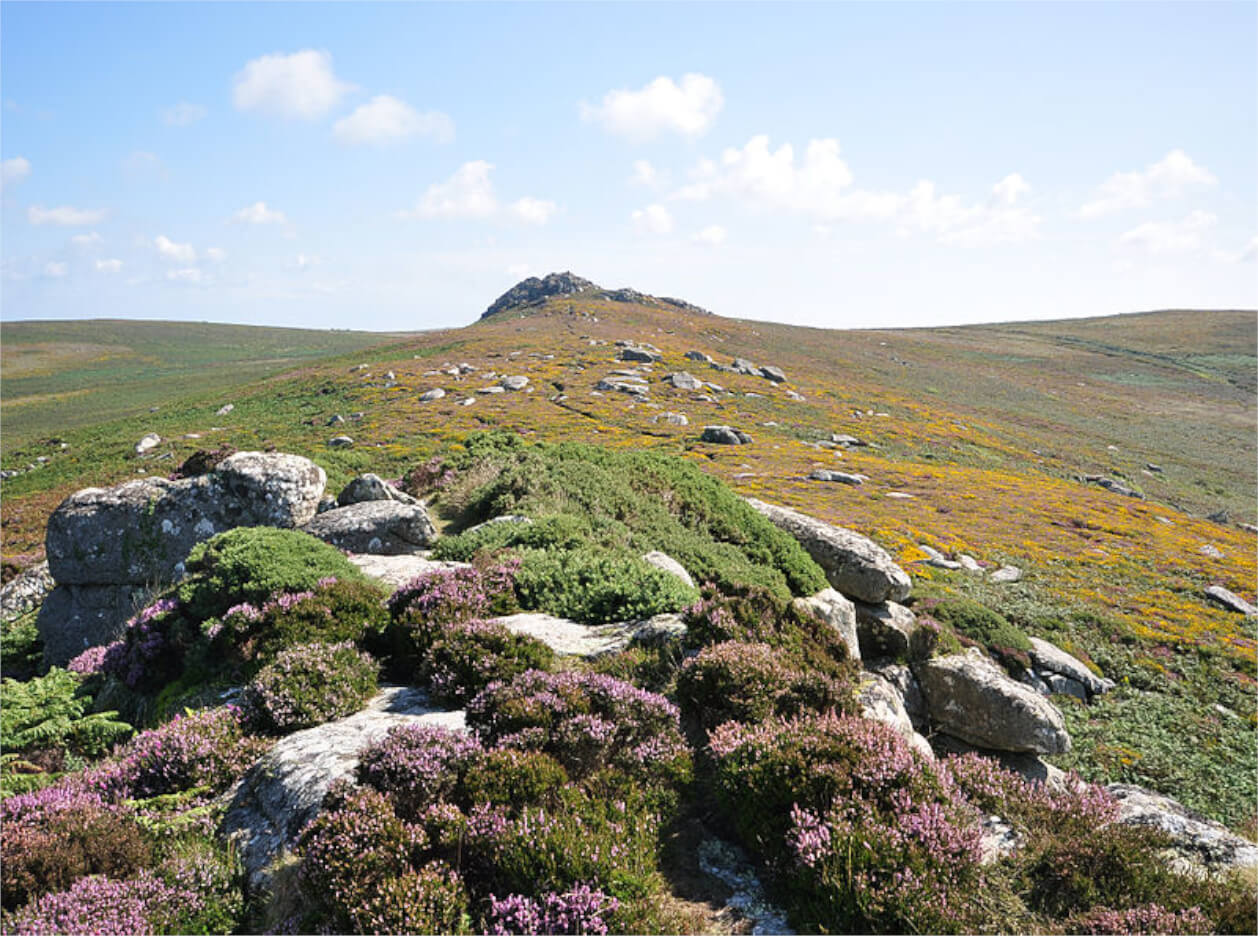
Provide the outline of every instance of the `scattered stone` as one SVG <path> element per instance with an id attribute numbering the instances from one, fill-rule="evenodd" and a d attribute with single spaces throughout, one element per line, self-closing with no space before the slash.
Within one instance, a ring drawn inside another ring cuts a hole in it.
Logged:
<path id="1" fill-rule="evenodd" d="M 626 346 L 620 352 L 619 359 L 623 361 L 653 363 L 661 360 L 662 356 L 659 352 L 646 347 L 634 346 Z"/>
<path id="2" fill-rule="evenodd" d="M 866 447 L 868 443 L 850 435 L 835 433 L 831 435 L 831 441 L 843 447 Z"/>
<path id="3" fill-rule="evenodd" d="M 916 616 L 909 608 L 892 601 L 870 603 L 857 601 L 855 605 L 856 626 L 862 654 L 866 657 L 877 657 L 881 656 L 903 658 L 908 657 L 914 650 L 914 636 L 919 628 Z"/>
<path id="4" fill-rule="evenodd" d="M 620 392 L 637 396 L 645 396 L 649 391 L 649 387 L 642 378 L 627 378 L 605 377 L 599 381 L 595 389 L 599 391 L 614 392 Z"/>
<path id="5" fill-rule="evenodd" d="M 1114 479 L 1102 476 L 1089 475 L 1085 477 L 1085 481 L 1093 483 L 1114 493 L 1138 499 L 1144 499 L 1144 495 Z"/>
<path id="6" fill-rule="evenodd" d="M 1076 698 L 1086 703 L 1089 697 L 1086 689 L 1083 684 L 1069 677 L 1054 673 L 1045 673 L 1041 672 L 1040 675 L 1047 684 L 1051 694 L 1068 695 Z"/>
<path id="7" fill-rule="evenodd" d="M 1164 469 L 1159 465 L 1152 463 L 1146 463 L 1145 469 L 1150 472 L 1157 473 L 1162 473 Z"/>
<path id="8" fill-rule="evenodd" d="M 801 402 L 806 400 L 804 396 L 796 391 L 787 389 L 785 392 L 785 396 L 793 401 Z"/>
<path id="9" fill-rule="evenodd" d="M 38 608 L 55 587 L 56 583 L 50 571 L 48 562 L 44 561 L 29 567 L 0 588 L 0 622 L 8 622 Z"/>
<path id="10" fill-rule="evenodd" d="M 1210 872 L 1225 872 L 1237 868 L 1258 866 L 1258 845 L 1231 832 L 1224 826 L 1191 810 L 1172 798 L 1134 785 L 1114 783 L 1106 788 L 1120 803 L 1119 822 L 1130 825 L 1160 829 L 1172 838 L 1174 849 L 1184 870 L 1201 869 Z"/>
<path id="11" fill-rule="evenodd" d="M 1101 694 L 1112 690 L 1117 685 L 1114 681 L 1095 675 L 1082 661 L 1051 643 L 1038 637 L 1030 637 L 1031 649 L 1029 654 L 1036 669 L 1054 691 L 1077 695 L 1073 687 L 1057 688 L 1053 681 L 1044 677 L 1044 673 L 1056 674 L 1069 680 L 1087 691 L 1081 696 L 1086 702 L 1088 694 Z"/>
<path id="12" fill-rule="evenodd" d="M 827 588 L 812 596 L 796 598 L 792 603 L 798 610 L 815 613 L 830 627 L 839 634 L 848 648 L 850 656 L 856 660 L 860 660 L 862 655 L 861 648 L 858 638 L 858 626 L 856 610 L 852 602 L 833 588 Z"/>
<path id="13" fill-rule="evenodd" d="M 1012 565 L 1004 565 L 990 574 L 989 580 L 998 583 L 1014 583 L 1020 581 L 1022 577 L 1022 572 L 1020 568 Z"/>
<path id="14" fill-rule="evenodd" d="M 871 540 L 855 532 L 834 526 L 793 510 L 748 498 L 748 503 L 780 528 L 794 536 L 825 572 L 831 585 L 841 593 L 851 598 L 875 604 L 886 600 L 901 601 L 908 596 L 911 588 L 911 579 L 891 558 L 887 552 Z"/>
<path id="15" fill-rule="evenodd" d="M 1203 544 L 1200 548 L 1199 552 L 1203 555 L 1212 558 L 1223 558 L 1224 554 L 1216 547 L 1211 544 Z"/>
<path id="16" fill-rule="evenodd" d="M 216 411 L 216 416 L 226 416 L 234 410 L 234 404 L 228 403 L 223 406 Z"/>
<path id="17" fill-rule="evenodd" d="M 836 482 L 850 485 L 859 486 L 866 480 L 867 476 L 824 469 L 815 469 L 809 475 L 809 479 L 830 482 Z"/>
<path id="18" fill-rule="evenodd" d="M 1008 821 L 997 815 L 989 815 L 984 817 L 981 823 L 982 833 L 980 844 L 981 855 L 980 864 L 986 866 L 994 863 L 1001 858 L 1014 852 L 1023 844 L 1024 839 Z"/>
<path id="19" fill-rule="evenodd" d="M 355 444 L 353 438 L 346 435 L 341 435 L 332 438 L 328 442 L 328 446 L 334 448 L 344 448 L 351 447 Z"/>
<path id="20" fill-rule="evenodd" d="M 284 854 L 303 828 L 318 815 L 325 794 L 336 780 L 353 777 L 361 750 L 382 739 L 391 728 L 406 725 L 424 725 L 466 731 L 464 712 L 435 709 L 423 691 L 409 687 L 385 687 L 358 714 L 294 733 L 280 740 L 243 778 L 234 791 L 219 831 L 234 841 L 252 887 L 265 890 L 271 879 L 267 867 Z"/>
<path id="21" fill-rule="evenodd" d="M 888 491 L 884 496 L 889 499 L 896 499 L 900 500 L 907 499 L 915 499 L 915 495 L 909 493 L 896 491 Z"/>
<path id="22" fill-rule="evenodd" d="M 926 760 L 933 761 L 935 756 L 929 742 L 914 729 L 899 693 L 894 686 L 881 676 L 873 673 L 863 673 L 855 699 L 861 710 L 862 717 L 886 724 L 899 734 Z"/>
<path id="23" fill-rule="evenodd" d="M 1243 614 L 1249 617 L 1258 617 L 1258 608 L 1222 586 L 1214 585 L 1206 588 L 1204 592 L 1205 596 L 1215 601 L 1231 611 Z"/>
<path id="24" fill-rule="evenodd" d="M 704 426 L 700 441 L 709 443 L 727 445 L 735 445 L 750 444 L 752 440 L 751 436 L 744 432 L 733 428 L 727 425 Z"/>
<path id="25" fill-rule="evenodd" d="M 931 721 L 942 731 L 975 745 L 1000 751 L 1024 751 L 1036 754 L 1064 754 L 1070 750 L 1070 738 L 1061 714 L 1056 707 L 1033 689 L 1016 682 L 976 647 L 964 652 L 922 661 L 916 668 Z"/>
<path id="26" fill-rule="evenodd" d="M 342 507 L 357 503 L 372 501 L 395 501 L 407 504 L 419 504 L 417 499 L 385 481 L 374 473 L 366 473 L 350 481 L 337 497 L 336 504 Z"/>
<path id="27" fill-rule="evenodd" d="M 699 351 L 692 350 L 686 352 L 684 356 L 688 360 L 709 364 L 713 363 L 713 359 L 706 353 Z"/>
<path id="28" fill-rule="evenodd" d="M 759 370 L 760 376 L 775 383 L 784 383 L 787 379 L 785 373 L 777 366 L 762 366 Z"/>
<path id="29" fill-rule="evenodd" d="M 971 574 L 980 576 L 985 574 L 985 570 L 974 557 L 967 554 L 958 554 L 957 561 L 963 570 Z"/>
<path id="30" fill-rule="evenodd" d="M 505 388 L 501 386 L 488 386 L 490 387 L 478 388 L 477 393 L 489 395 L 500 394 L 505 393 Z"/>
<path id="31" fill-rule="evenodd" d="M 458 405 L 465 406 L 473 405 L 476 401 L 476 398 L 472 397 L 468 397 L 461 400 Z"/>
<path id="32" fill-rule="evenodd" d="M 432 402 L 444 398 L 447 392 L 442 388 L 433 388 L 420 395 L 419 402 Z"/>
<path id="33" fill-rule="evenodd" d="M 779 934 L 783 936 L 793 936 L 794 932 L 789 926 L 786 913 L 770 901 L 751 861 L 742 850 L 720 839 L 707 839 L 698 845 L 697 854 L 700 869 L 706 874 L 716 879 L 733 893 L 725 900 L 725 906 L 746 919 L 751 925 L 750 932 L 755 936 L 763 934 Z"/>
<path id="34" fill-rule="evenodd" d="M 1240 523 L 1239 528 L 1244 531 L 1253 534 L 1258 534 L 1258 526 L 1246 523 Z"/>
<path id="35" fill-rule="evenodd" d="M 326 425 L 331 426 L 343 424 L 347 420 L 339 413 L 330 417 L 327 421 Z"/>
<path id="36" fill-rule="evenodd" d="M 518 375 L 516 376 L 505 376 L 499 382 L 499 386 L 505 390 L 516 391 L 520 391 L 526 388 L 530 382 L 528 376 Z"/>
<path id="37" fill-rule="evenodd" d="M 760 368 L 752 362 L 744 358 L 736 357 L 729 366 L 732 371 L 738 373 L 750 376 L 760 376 Z"/>
<path id="38" fill-rule="evenodd" d="M 661 423 L 678 426 L 687 426 L 689 423 L 688 417 L 684 414 L 676 412 L 668 411 L 655 416 L 652 421 L 657 424 Z"/>
<path id="39" fill-rule="evenodd" d="M 390 500 L 373 500 L 354 503 L 320 514 L 303 527 L 304 531 L 340 549 L 358 553 L 393 555 L 415 552 L 431 545 L 437 536 L 436 529 L 423 506 Z"/>
<path id="40" fill-rule="evenodd" d="M 683 371 L 672 374 L 665 378 L 675 389 L 693 391 L 697 391 L 703 388 L 704 383 L 686 371 Z"/>
<path id="41" fill-rule="evenodd" d="M 134 449 L 136 455 L 142 455 L 147 453 L 160 444 L 162 440 L 159 434 L 153 433 L 146 434 L 135 446 Z"/>
<path id="42" fill-rule="evenodd" d="M 684 567 L 674 559 L 661 551 L 651 551 L 642 556 L 643 560 L 649 564 L 676 577 L 689 587 L 695 587 L 693 579 Z"/>

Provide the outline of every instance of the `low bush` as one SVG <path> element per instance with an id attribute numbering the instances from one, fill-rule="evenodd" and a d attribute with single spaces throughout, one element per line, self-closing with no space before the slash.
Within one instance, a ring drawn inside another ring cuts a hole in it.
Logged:
<path id="1" fill-rule="evenodd" d="M 237 932 L 244 910 L 243 887 L 243 870 L 233 850 L 220 845 L 211 838 L 185 837 L 155 870 L 173 889 L 196 896 L 180 910 L 179 919 L 171 931 L 186 934 L 209 934 Z"/>
<path id="2" fill-rule="evenodd" d="M 376 692 L 379 667 L 373 658 L 357 649 L 349 641 L 335 644 L 317 643 L 281 651 L 274 661 L 263 668 L 244 690 L 243 706 L 247 719 L 257 730 L 284 733 L 310 727 L 358 712 Z"/>
<path id="3" fill-rule="evenodd" d="M 45 894 L 64 891 L 80 879 L 90 875 L 131 876 L 150 863 L 153 849 L 131 809 L 105 800 L 99 794 L 71 786 L 63 785 L 6 798 L 0 806 L 3 829 L 0 838 L 0 891 L 5 909 L 11 910 Z"/>
<path id="4" fill-rule="evenodd" d="M 915 611 L 928 614 L 936 620 L 948 626 L 960 636 L 974 642 L 989 652 L 1012 673 L 1019 673 L 1030 667 L 1029 653 L 1031 646 L 1028 637 L 1022 630 L 998 613 L 972 600 L 956 597 L 943 599 L 927 599 L 915 605 Z"/>
<path id="5" fill-rule="evenodd" d="M 555 757 L 575 779 L 591 775 L 607 767 L 615 767 L 638 779 L 670 785 L 689 775 L 691 754 L 679 731 L 678 709 L 664 698 L 621 681 L 598 674 L 569 671 L 553 674 L 530 670 L 508 683 L 490 685 L 467 705 L 467 722 L 486 746 L 495 745 L 541 751 Z"/>
<path id="6" fill-rule="evenodd" d="M 482 524 L 460 534 L 441 538 L 433 548 L 433 558 L 454 561 L 469 561 L 478 554 L 492 553 L 511 548 L 526 549 L 568 551 L 586 547 L 595 539 L 595 532 L 589 520 L 582 516 L 562 513 L 538 518 L 529 522 L 498 522 Z"/>
<path id="7" fill-rule="evenodd" d="M 241 527 L 224 532 L 194 547 L 184 565 L 189 576 L 178 587 L 178 595 L 192 616 L 199 621 L 220 617 L 233 605 L 248 603 L 259 606 L 278 593 L 315 589 L 320 580 L 334 578 L 340 581 L 365 581 L 365 577 L 340 551 L 310 535 L 299 531 L 264 527 Z"/>
<path id="8" fill-rule="evenodd" d="M 156 693 L 183 673 L 186 655 L 201 639 L 201 630 L 198 622 L 190 616 L 186 607 L 177 597 L 166 595 L 152 602 L 127 621 L 124 637 L 108 645 L 100 665 L 101 672 L 115 677 L 133 692 L 148 694 Z"/>
<path id="9" fill-rule="evenodd" d="M 361 752 L 357 774 L 361 782 L 392 797 L 399 815 L 415 821 L 427 807 L 451 796 L 479 759 L 483 749 L 477 740 L 463 733 L 439 727 L 408 725 L 391 728 L 386 736 Z"/>
<path id="10" fill-rule="evenodd" d="M 192 915 L 201 898 L 196 893 L 170 884 L 151 872 L 141 870 L 137 876 L 122 881 L 100 876 L 82 877 L 64 892 L 48 894 L 4 918 L 5 932 L 16 934 L 86 933 L 136 936 L 172 932 L 191 932 L 179 922 Z"/>
<path id="11" fill-rule="evenodd" d="M 677 694 L 682 713 L 705 730 L 710 730 L 727 721 L 758 722 L 772 715 L 787 716 L 809 711 L 817 712 L 844 707 L 851 694 L 851 685 L 830 676 L 794 665 L 787 654 L 766 644 L 731 641 L 707 647 L 685 662 L 678 677 Z"/>
<path id="12" fill-rule="evenodd" d="M 26 614 L 0 621 L 0 672 L 4 677 L 25 681 L 41 672 L 43 661 L 43 645 L 36 624 L 38 614 L 36 610 Z"/>
<path id="13" fill-rule="evenodd" d="M 361 907 L 353 915 L 360 932 L 387 934 L 437 933 L 454 935 L 470 932 L 469 900 L 466 889 L 459 875 L 441 862 L 431 862 L 415 870 L 409 869 L 394 877 L 389 877 L 380 882 Z"/>
<path id="14" fill-rule="evenodd" d="M 396 591 L 388 600 L 388 610 L 395 621 L 412 621 L 415 626 L 450 623 L 506 614 L 515 609 L 514 586 L 515 563 L 506 563 L 485 568 L 467 567 L 444 569 L 420 575 Z"/>
<path id="15" fill-rule="evenodd" d="M 548 645 L 530 636 L 514 634 L 504 626 L 493 622 L 472 620 L 440 626 L 419 667 L 419 679 L 436 701 L 458 707 L 494 681 L 508 681 L 527 670 L 551 668 L 555 654 Z"/>
<path id="16" fill-rule="evenodd" d="M 495 936 L 511 934 L 605 934 L 609 931 L 606 917 L 618 909 L 620 903 L 617 899 L 583 884 L 563 893 L 546 893 L 535 899 L 519 894 L 513 894 L 501 899 L 492 897 L 486 917 L 484 931 Z"/>
<path id="17" fill-rule="evenodd" d="M 553 804 L 555 793 L 569 782 L 568 774 L 557 760 L 545 753 L 511 748 L 496 748 L 482 752 L 462 775 L 460 783 L 454 792 L 454 800 L 469 808 L 474 802 L 506 806 L 539 805 Z"/>
<path id="18" fill-rule="evenodd" d="M 598 624 L 645 619 L 659 613 L 676 611 L 696 600 L 697 592 L 673 575 L 657 568 L 634 556 L 576 551 L 557 552 L 533 550 L 523 554 L 523 561 L 515 577 L 516 591 L 522 607 L 544 611 L 588 624 Z"/>

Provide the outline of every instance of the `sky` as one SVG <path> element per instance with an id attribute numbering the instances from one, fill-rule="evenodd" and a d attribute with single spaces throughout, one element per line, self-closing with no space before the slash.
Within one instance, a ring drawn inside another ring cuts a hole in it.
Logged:
<path id="1" fill-rule="evenodd" d="M 464 325 L 522 277 L 567 269 L 603 285 L 683 298 L 723 315 L 838 328 L 902 327 L 1114 314 L 1155 308 L 1258 308 L 1258 3 L 431 3 L 22 3 L 0 2 L 0 315 L 5 319 L 139 318 L 378 330 L 414 330 Z"/>

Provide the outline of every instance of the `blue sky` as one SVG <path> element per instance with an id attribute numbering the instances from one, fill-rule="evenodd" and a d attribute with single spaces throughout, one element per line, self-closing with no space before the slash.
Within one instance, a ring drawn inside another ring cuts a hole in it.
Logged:
<path id="1" fill-rule="evenodd" d="M 602 284 L 683 297 L 725 315 L 837 327 L 906 326 L 1105 314 L 1163 307 L 1258 307 L 1258 6 L 1252 3 L 518 4 L 72 4 L 4 2 L 0 7 L 3 318 L 135 317 L 394 330 L 464 325 L 520 277 L 569 268 Z"/>

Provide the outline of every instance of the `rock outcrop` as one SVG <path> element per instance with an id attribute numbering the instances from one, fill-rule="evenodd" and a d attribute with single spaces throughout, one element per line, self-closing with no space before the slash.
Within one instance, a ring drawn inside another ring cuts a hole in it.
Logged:
<path id="1" fill-rule="evenodd" d="M 7 622 L 37 609 L 56 585 L 49 570 L 48 562 L 44 561 L 31 566 L 0 588 L 0 621 Z"/>
<path id="2" fill-rule="evenodd" d="M 491 619 L 495 623 L 501 624 L 513 633 L 526 635 L 542 641 L 561 656 L 572 656 L 591 659 L 623 650 L 635 641 L 646 643 L 676 638 L 684 635 L 686 628 L 677 614 L 661 614 L 644 621 L 620 622 L 603 625 L 586 625 L 564 618 L 538 612 L 525 612 Z"/>
<path id="3" fill-rule="evenodd" d="M 335 547 L 352 552 L 389 555 L 413 553 L 431 545 L 437 536 L 436 528 L 422 505 L 389 500 L 375 500 L 355 503 L 321 513 L 302 529 Z"/>
<path id="4" fill-rule="evenodd" d="M 1218 585 L 1214 585 L 1206 588 L 1204 592 L 1206 596 L 1229 610 L 1251 617 L 1258 617 L 1258 609 L 1231 591 Z"/>
<path id="5" fill-rule="evenodd" d="M 278 742 L 244 777 L 230 795 L 230 804 L 219 829 L 235 841 L 251 885 L 262 889 L 269 882 L 267 867 L 290 847 L 303 828 L 318 814 L 323 798 L 335 780 L 353 777 L 361 750 L 383 738 L 391 728 L 402 725 L 430 725 L 465 731 L 463 712 L 435 709 L 421 690 L 405 687 L 386 687 L 361 711 L 352 716 L 291 734 Z"/>
<path id="6" fill-rule="evenodd" d="M 1053 682 L 1048 676 L 1056 675 L 1079 685 L 1086 693 L 1084 700 L 1093 695 L 1107 692 L 1116 687 L 1114 681 L 1096 675 L 1081 661 L 1048 641 L 1035 637 L 1030 637 L 1031 648 L 1030 656 L 1038 676 L 1053 688 Z"/>
<path id="7" fill-rule="evenodd" d="M 690 587 L 694 587 L 695 583 L 686 569 L 676 560 L 661 551 L 655 550 L 642 555 L 642 559 L 649 564 L 672 575 Z"/>
<path id="8" fill-rule="evenodd" d="M 889 554 L 871 540 L 855 532 L 831 525 L 791 509 L 748 498 L 748 503 L 780 528 L 794 537 L 824 571 L 832 587 L 850 598 L 873 604 L 885 601 L 901 601 L 908 596 L 911 588 L 911 579 L 891 558 Z"/>
<path id="9" fill-rule="evenodd" d="M 816 614 L 829 626 L 840 634 L 848 648 L 852 659 L 860 660 L 862 655 L 857 632 L 857 614 L 853 603 L 833 588 L 827 588 L 812 596 L 793 599 L 793 603 L 797 608 Z"/>
<path id="10" fill-rule="evenodd" d="M 731 445 L 749 444 L 753 441 L 751 436 L 745 432 L 726 425 L 704 426 L 700 441 L 714 444 Z"/>
<path id="11" fill-rule="evenodd" d="M 1068 752 L 1072 747 L 1060 711 L 1036 691 L 1012 679 L 989 658 L 975 648 L 965 652 L 922 661 L 915 669 L 925 698 L 930 719 L 939 730 L 979 747 L 997 750 L 1051 755 Z"/>
<path id="12" fill-rule="evenodd" d="M 566 271 L 561 273 L 552 273 L 542 278 L 530 277 L 521 281 L 503 294 L 488 307 L 480 318 L 485 319 L 499 313 L 535 305 L 540 303 L 553 296 L 572 295 L 597 291 L 601 288 L 588 280 Z"/>
<path id="13" fill-rule="evenodd" d="M 933 761 L 936 755 L 926 738 L 915 730 L 898 690 L 882 676 L 872 673 L 864 673 L 861 679 L 856 698 L 863 717 L 887 724 L 899 734 L 926 760 Z"/>
<path id="14" fill-rule="evenodd" d="M 417 499 L 388 483 L 374 473 L 366 473 L 349 482 L 336 498 L 337 506 L 343 507 L 358 503 L 373 501 L 394 501 L 406 504 L 419 504 Z"/>
<path id="15" fill-rule="evenodd" d="M 432 560 L 421 554 L 380 555 L 351 553 L 346 557 L 366 575 L 380 582 L 394 591 L 421 575 L 446 569 L 471 567 L 469 563 Z"/>
<path id="16" fill-rule="evenodd" d="M 1258 867 L 1258 844 L 1231 833 L 1226 827 L 1197 813 L 1170 797 L 1131 784 L 1111 784 L 1106 788 L 1120 803 L 1119 821 L 1125 824 L 1159 829 L 1171 837 L 1180 870 L 1202 869 L 1211 872 L 1220 872 L 1242 867 Z"/>
<path id="17" fill-rule="evenodd" d="M 855 610 L 857 631 L 863 655 L 873 657 L 907 657 L 914 651 L 914 637 L 918 628 L 916 615 L 908 608 L 891 600 L 875 604 L 855 602 Z"/>

